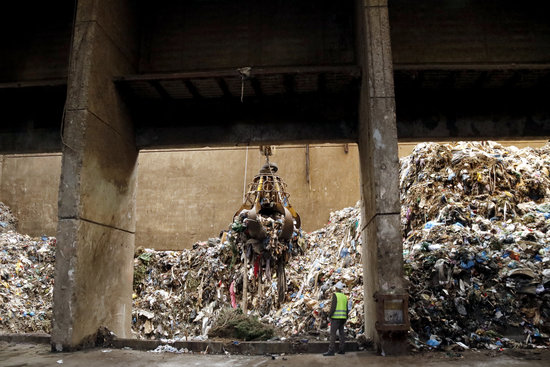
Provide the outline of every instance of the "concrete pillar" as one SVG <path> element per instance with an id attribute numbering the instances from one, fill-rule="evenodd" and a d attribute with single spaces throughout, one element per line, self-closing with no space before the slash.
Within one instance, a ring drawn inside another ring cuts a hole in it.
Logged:
<path id="1" fill-rule="evenodd" d="M 68 95 L 63 133 L 64 143 L 59 198 L 56 263 L 52 331 L 52 349 L 57 351 L 75 349 L 93 345 L 98 329 L 103 326 L 114 332 L 120 337 L 130 337 L 132 279 L 135 224 L 135 205 L 137 154 L 132 121 L 112 81 L 113 76 L 135 73 L 137 62 L 137 27 L 131 0 L 79 0 L 75 22 L 68 79 Z"/>
<path id="2" fill-rule="evenodd" d="M 363 241 L 364 294 L 365 300 L 365 334 L 373 338 L 380 352 L 386 354 L 398 354 L 406 351 L 406 335 L 402 332 L 378 332 L 375 326 L 376 321 L 383 322 L 377 318 L 376 303 L 373 296 L 377 292 L 383 294 L 399 294 L 404 292 L 402 246 L 400 227 L 399 169 L 392 62 L 389 28 L 387 0 L 357 0 L 357 27 L 358 57 L 362 70 L 362 80 L 360 96 L 359 127 L 359 135 L 358 140 L 361 171 L 361 190 L 364 205 L 362 213 L 363 223 L 362 233 Z"/>

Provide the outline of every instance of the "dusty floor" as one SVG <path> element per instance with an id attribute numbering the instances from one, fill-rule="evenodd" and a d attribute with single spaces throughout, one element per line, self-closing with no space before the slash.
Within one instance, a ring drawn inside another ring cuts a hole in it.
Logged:
<path id="1" fill-rule="evenodd" d="M 24 344 L 10 344 L 0 341 L 0 366 L 5 367 L 42 366 L 87 366 L 91 367 L 102 366 L 189 366 L 246 366 L 287 367 L 298 366 L 302 367 L 330 365 L 335 363 L 347 366 L 367 366 L 371 367 L 382 366 L 464 366 L 524 366 L 535 367 L 550 366 L 550 350 L 509 350 L 502 352 L 492 352 L 488 351 L 463 353 L 459 356 L 455 353 L 451 355 L 441 352 L 436 352 L 400 357 L 381 357 L 369 352 L 353 352 L 333 357 L 326 357 L 310 354 L 302 355 L 272 356 L 241 356 L 157 353 L 130 350 L 110 349 L 97 349 L 68 353 L 51 353 L 48 345 Z"/>

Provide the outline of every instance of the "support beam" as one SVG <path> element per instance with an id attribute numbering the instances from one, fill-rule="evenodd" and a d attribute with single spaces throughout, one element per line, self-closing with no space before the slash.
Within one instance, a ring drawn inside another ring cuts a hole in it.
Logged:
<path id="1" fill-rule="evenodd" d="M 253 67 L 250 71 L 250 77 L 267 76 L 282 74 L 308 74 L 331 73 L 335 73 L 348 75 L 354 77 L 360 76 L 360 69 L 355 65 L 336 65 L 332 66 L 295 66 L 273 67 Z M 168 81 L 172 80 L 191 79 L 200 78 L 241 77 L 237 69 L 223 69 L 221 70 L 200 71 L 188 72 L 150 74 L 133 74 L 116 76 L 112 79 L 116 82 L 123 82 L 155 80 L 164 80 Z"/>
<path id="2" fill-rule="evenodd" d="M 488 71 L 495 70 L 550 70 L 550 63 L 472 63 L 464 62 L 462 63 L 418 63 L 414 64 L 398 63 L 393 64 L 393 69 L 397 71 L 404 70 L 490 70 Z"/>
<path id="3" fill-rule="evenodd" d="M 193 97 L 193 98 L 197 99 L 201 99 L 202 97 L 199 92 L 198 90 L 191 80 L 184 80 L 184 84 Z"/>
<path id="4" fill-rule="evenodd" d="M 406 331 L 377 331 L 376 322 L 383 324 L 384 320 L 376 310 L 375 295 L 397 295 L 405 293 L 403 275 L 402 244 L 400 229 L 399 169 L 392 61 L 387 4 L 387 0 L 357 0 L 358 32 L 357 36 L 359 59 L 363 71 L 360 96 L 358 144 L 360 157 L 362 195 L 363 201 L 362 220 L 363 255 L 365 314 L 365 335 L 373 338 L 380 352 L 385 355 L 407 353 Z"/>
<path id="5" fill-rule="evenodd" d="M 217 79 L 216 77 L 216 82 L 223 93 L 224 97 L 228 98 L 232 98 L 233 97 L 224 78 L 220 77 L 218 77 Z"/>
<path id="6" fill-rule="evenodd" d="M 172 100 L 172 98 L 162 85 L 161 85 L 159 81 L 153 80 L 148 82 L 151 84 L 151 85 L 157 92 L 162 99 L 167 100 Z"/>
<path id="7" fill-rule="evenodd" d="M 106 327 L 120 337 L 130 337 L 132 279 L 135 224 L 135 187 L 137 171 L 137 153 L 132 122 L 112 80 L 115 75 L 135 73 L 138 55 L 136 18 L 130 0 L 79 0 L 75 21 L 71 62 L 69 67 L 68 96 L 66 107 L 61 181 L 60 181 L 55 279 L 51 344 L 54 351 L 66 351 L 94 345 L 99 327 Z"/>

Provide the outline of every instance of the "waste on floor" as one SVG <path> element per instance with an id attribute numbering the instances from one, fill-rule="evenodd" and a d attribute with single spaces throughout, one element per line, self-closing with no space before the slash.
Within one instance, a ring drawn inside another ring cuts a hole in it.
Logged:
<path id="1" fill-rule="evenodd" d="M 550 319 L 550 143 L 540 149 L 505 147 L 493 142 L 474 143 L 470 142 L 453 145 L 429 143 L 418 145 L 410 156 L 401 159 L 400 182 L 402 209 L 401 217 L 404 263 L 410 296 L 411 341 L 416 348 L 454 346 L 465 348 L 496 348 L 532 345 L 549 345 Z M 347 328 L 350 337 L 358 337 L 362 334 L 363 316 L 363 272 L 361 260 L 360 207 L 360 202 L 354 207 L 333 212 L 326 227 L 310 233 L 295 230 L 285 249 L 285 296 L 279 299 L 278 272 L 266 271 L 267 261 L 250 261 L 244 273 L 243 251 L 231 240 L 241 229 L 238 222 L 232 222 L 221 237 L 198 242 L 190 249 L 181 251 L 160 251 L 138 248 L 134 260 L 134 283 L 132 329 L 139 338 L 205 340 L 220 312 L 242 307 L 243 274 L 247 274 L 248 292 L 247 312 L 274 327 L 278 339 L 297 337 L 325 339 L 328 334 L 326 315 L 330 306 L 331 286 L 339 281 L 343 282 L 352 302 Z M 34 239 L 16 232 L 6 225 L 0 234 L 0 330 L 4 332 L 24 332 L 49 331 L 55 239 L 46 237 Z M 0 222 L 14 223 L 6 206 L 1 206 Z"/>

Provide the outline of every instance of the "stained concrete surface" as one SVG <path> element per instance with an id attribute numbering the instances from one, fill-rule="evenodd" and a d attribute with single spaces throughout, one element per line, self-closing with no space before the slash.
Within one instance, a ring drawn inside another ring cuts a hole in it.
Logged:
<path id="1" fill-rule="evenodd" d="M 270 356 L 214 355 L 190 354 L 158 353 L 131 350 L 115 349 L 96 349 L 67 353 L 51 353 L 48 345 L 38 344 L 10 344 L 0 341 L 0 366 L 4 367 L 41 366 L 121 366 L 208 366 L 212 367 L 223 366 L 264 366 L 268 367 L 319 366 L 339 364 L 347 366 L 436 366 L 440 367 L 465 365 L 482 367 L 489 366 L 528 366 L 533 367 L 548 366 L 550 361 L 550 350 L 507 350 L 503 352 L 487 351 L 475 351 L 462 352 L 459 357 L 454 351 L 452 355 L 442 352 L 435 352 L 399 357 L 383 357 L 370 352 L 353 352 L 331 357 L 324 357 L 320 354 L 280 355 Z"/>

